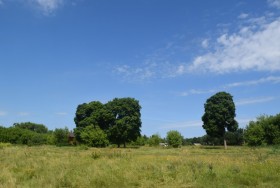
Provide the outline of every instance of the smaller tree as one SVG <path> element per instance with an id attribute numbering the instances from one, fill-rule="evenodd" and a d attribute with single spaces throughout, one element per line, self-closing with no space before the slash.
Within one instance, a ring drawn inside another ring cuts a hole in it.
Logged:
<path id="1" fill-rule="evenodd" d="M 175 148 L 177 148 L 182 145 L 183 141 L 183 136 L 180 134 L 181 133 L 175 130 L 172 130 L 168 132 L 167 135 L 166 140 L 167 138 L 167 143 L 171 146 Z"/>
<path id="2" fill-rule="evenodd" d="M 109 143 L 107 136 L 104 131 L 97 126 L 93 127 L 95 126 L 90 125 L 90 126 L 85 127 L 82 131 L 80 135 L 83 142 L 89 146 L 94 147 L 106 147 Z"/>
<path id="3" fill-rule="evenodd" d="M 245 140 L 249 146 L 257 146 L 261 145 L 264 141 L 264 139 L 265 133 L 261 125 L 252 121 L 251 121 L 247 127 L 244 135 L 245 136 Z"/>
<path id="4" fill-rule="evenodd" d="M 68 137 L 69 131 L 67 127 L 63 128 L 65 129 L 59 128 L 60 129 L 55 129 L 53 133 L 54 135 L 54 141 L 57 146 L 61 146 L 69 144 L 68 143 Z"/>
<path id="5" fill-rule="evenodd" d="M 162 142 L 162 139 L 159 134 L 153 134 L 148 140 L 149 147 L 150 146 L 159 146 L 159 143 Z"/>

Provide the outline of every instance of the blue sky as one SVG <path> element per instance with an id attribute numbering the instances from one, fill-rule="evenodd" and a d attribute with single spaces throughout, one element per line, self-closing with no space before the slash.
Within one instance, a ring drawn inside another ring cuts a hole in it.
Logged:
<path id="1" fill-rule="evenodd" d="M 85 102 L 98 101 L 105 103 L 116 97 L 132 97 L 139 100 L 142 110 L 142 134 L 151 135 L 157 133 L 165 137 L 168 130 L 179 130 L 184 137 L 203 136 L 205 132 L 202 127 L 201 117 L 204 112 L 204 102 L 218 91 L 226 91 L 233 95 L 236 106 L 237 121 L 240 127 L 245 127 L 247 123 L 262 114 L 274 115 L 280 112 L 280 0 L 230 0 L 226 1 L 218 0 L 121 0 L 117 1 L 101 0 L 0 0 L 0 100 L 0 125 L 9 127 L 14 123 L 28 121 L 44 124 L 50 129 L 67 127 L 71 129 L 75 128 L 74 118 L 77 105 Z"/>

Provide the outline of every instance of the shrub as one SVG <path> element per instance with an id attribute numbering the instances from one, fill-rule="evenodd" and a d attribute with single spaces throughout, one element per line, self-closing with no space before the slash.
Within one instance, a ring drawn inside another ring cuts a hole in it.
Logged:
<path id="1" fill-rule="evenodd" d="M 81 140 L 87 145 L 93 147 L 106 147 L 109 143 L 106 133 L 97 126 L 95 127 L 91 125 L 92 126 L 88 126 L 83 129 L 80 135 L 81 136 Z"/>
<path id="2" fill-rule="evenodd" d="M 167 141 L 169 145 L 175 148 L 177 148 L 182 145 L 183 139 L 183 137 L 178 131 L 172 130 L 168 132 L 167 135 Z"/>
<path id="3" fill-rule="evenodd" d="M 151 136 L 148 141 L 149 146 L 159 146 L 159 143 L 163 141 L 162 140 L 161 137 L 157 134 L 155 134 Z"/>

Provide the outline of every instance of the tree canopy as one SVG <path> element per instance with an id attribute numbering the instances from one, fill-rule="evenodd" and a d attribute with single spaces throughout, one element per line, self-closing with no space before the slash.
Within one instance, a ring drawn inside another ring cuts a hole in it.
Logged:
<path id="1" fill-rule="evenodd" d="M 24 122 L 22 123 L 15 123 L 12 125 L 16 128 L 29 129 L 27 130 L 33 131 L 39 133 L 46 133 L 48 132 L 48 128 L 45 125 L 41 124 L 34 123 L 30 122 Z"/>
<path id="2" fill-rule="evenodd" d="M 233 97 L 228 93 L 224 92 L 219 92 L 207 99 L 206 103 L 204 104 L 205 112 L 202 118 L 203 123 L 203 127 L 206 131 L 207 135 L 211 136 L 212 137 L 222 137 L 224 138 L 224 142 L 225 148 L 227 147 L 226 143 L 225 134 L 228 131 L 233 132 L 237 130 L 238 126 L 238 122 L 234 119 L 236 115 L 235 112 L 235 105 L 233 101 Z"/>
<path id="3" fill-rule="evenodd" d="M 138 101 L 133 98 L 116 98 L 103 105 L 100 101 L 95 101 L 78 105 L 75 118 L 76 127 L 75 131 L 76 137 L 79 141 L 82 141 L 80 135 L 84 128 L 88 126 L 98 127 L 106 133 L 108 137 L 110 142 L 118 145 L 122 144 L 126 145 L 126 142 L 130 141 L 134 141 L 140 136 L 141 126 L 141 112 L 140 114 L 141 107 Z"/>

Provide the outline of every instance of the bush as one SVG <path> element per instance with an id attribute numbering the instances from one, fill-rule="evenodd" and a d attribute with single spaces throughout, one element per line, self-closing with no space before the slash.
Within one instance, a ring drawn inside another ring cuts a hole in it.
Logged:
<path id="1" fill-rule="evenodd" d="M 172 130 L 168 132 L 167 135 L 167 141 L 169 145 L 175 148 L 177 148 L 182 145 L 183 141 L 183 137 L 178 131 Z"/>
<path id="2" fill-rule="evenodd" d="M 245 139 L 248 145 L 251 146 L 258 146 L 262 145 L 262 144 L 264 140 L 264 133 L 265 135 L 263 128 L 258 124 L 254 122 L 250 122 L 246 129 L 245 134 Z"/>
<path id="3" fill-rule="evenodd" d="M 81 136 L 81 140 L 87 145 L 91 147 L 106 147 L 109 143 L 106 133 L 101 129 L 97 126 L 95 126 L 95 127 L 91 125 L 92 126 L 88 126 L 83 129 L 80 135 Z"/>
<path id="4" fill-rule="evenodd" d="M 159 146 L 159 143 L 163 142 L 162 141 L 161 137 L 157 134 L 155 134 L 151 136 L 148 140 L 149 147 L 150 146 Z"/>
<path id="5" fill-rule="evenodd" d="M 55 129 L 53 133 L 54 137 L 54 141 L 55 145 L 59 146 L 63 146 L 68 145 L 68 136 L 69 132 L 68 128 L 65 127 L 64 129 L 60 128 L 59 129 Z"/>

